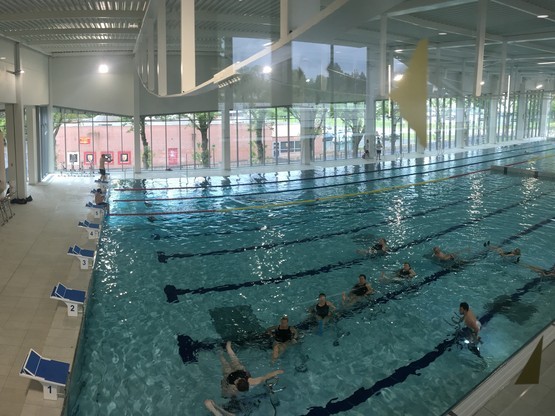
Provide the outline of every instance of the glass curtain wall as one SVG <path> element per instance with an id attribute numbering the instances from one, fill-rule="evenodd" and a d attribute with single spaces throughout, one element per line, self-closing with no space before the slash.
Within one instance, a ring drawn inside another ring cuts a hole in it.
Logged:
<path id="1" fill-rule="evenodd" d="M 530 91 L 526 92 L 526 105 L 524 121 L 524 138 L 531 138 L 540 136 L 541 121 L 540 117 L 535 116 L 538 114 L 543 114 L 544 92 L 540 90 L 541 91 Z"/>
<path id="2" fill-rule="evenodd" d="M 54 165 L 56 169 L 62 172 L 77 173 L 91 173 L 98 169 L 100 155 L 107 155 L 109 161 L 107 165 L 109 169 L 125 170 L 132 168 L 132 160 L 134 136 L 132 118 L 118 116 L 84 112 L 62 108 L 54 108 L 53 115 Z"/>

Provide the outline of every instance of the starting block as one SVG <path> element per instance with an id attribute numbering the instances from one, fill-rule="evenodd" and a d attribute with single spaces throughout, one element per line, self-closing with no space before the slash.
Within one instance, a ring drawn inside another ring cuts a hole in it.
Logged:
<path id="1" fill-rule="evenodd" d="M 44 399 L 49 400 L 58 400 L 58 387 L 65 387 L 68 379 L 70 363 L 47 359 L 41 356 L 32 349 L 31 349 L 18 375 L 38 381 L 42 384 Z"/>
<path id="2" fill-rule="evenodd" d="M 96 252 L 92 250 L 82 249 L 79 246 L 75 245 L 69 247 L 67 254 L 72 256 L 76 256 L 79 260 L 80 264 L 80 268 L 84 271 L 94 264 L 94 260 L 95 258 Z"/>
<path id="3" fill-rule="evenodd" d="M 94 217 L 97 218 L 101 218 L 104 214 L 107 207 L 107 205 L 98 205 L 91 202 L 86 203 L 86 207 L 90 208 L 93 212 Z"/>
<path id="4" fill-rule="evenodd" d="M 79 305 L 83 305 L 86 297 L 86 292 L 81 290 L 76 290 L 65 287 L 62 283 L 58 283 L 53 289 L 49 298 L 62 301 L 66 303 L 68 311 L 68 316 L 78 316 L 78 309 Z"/>
<path id="5" fill-rule="evenodd" d="M 78 222 L 78 226 L 86 229 L 87 233 L 89 239 L 98 239 L 100 234 L 100 228 L 101 230 L 100 224 L 92 223 L 86 220 Z"/>

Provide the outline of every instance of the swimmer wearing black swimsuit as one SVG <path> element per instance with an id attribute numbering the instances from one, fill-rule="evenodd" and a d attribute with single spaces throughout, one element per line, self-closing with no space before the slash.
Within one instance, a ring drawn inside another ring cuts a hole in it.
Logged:
<path id="1" fill-rule="evenodd" d="M 353 288 L 351 291 L 352 294 L 356 296 L 365 296 L 368 292 L 369 291 L 367 285 L 367 283 L 357 283 Z"/>
<path id="2" fill-rule="evenodd" d="M 409 263 L 406 262 L 403 264 L 403 268 L 398 271 L 397 274 L 399 277 L 404 278 L 411 278 L 415 276 L 417 274 L 416 273 L 411 267 Z"/>
<path id="3" fill-rule="evenodd" d="M 295 328 L 288 325 L 288 316 L 283 316 L 280 321 L 279 325 L 269 328 L 267 332 L 274 338 L 274 342 L 272 356 L 272 360 L 275 361 L 285 350 L 290 343 L 296 342 L 297 336 L 297 331 Z"/>
<path id="4" fill-rule="evenodd" d="M 320 293 L 318 298 L 318 302 L 313 307 L 309 309 L 309 312 L 314 314 L 318 320 L 319 319 L 324 320 L 328 318 L 332 315 L 333 310 L 335 310 L 335 306 L 331 302 L 327 301 L 325 293 Z"/>
<path id="5" fill-rule="evenodd" d="M 273 332 L 274 332 L 274 337 L 275 341 L 281 343 L 290 341 L 293 337 L 293 332 L 291 331 L 291 327 L 288 326 L 286 329 L 283 329 L 278 326 Z"/>
<path id="6" fill-rule="evenodd" d="M 330 309 L 328 305 L 326 304 L 325 304 L 322 306 L 316 304 L 315 309 L 316 315 L 323 319 L 329 315 Z"/>

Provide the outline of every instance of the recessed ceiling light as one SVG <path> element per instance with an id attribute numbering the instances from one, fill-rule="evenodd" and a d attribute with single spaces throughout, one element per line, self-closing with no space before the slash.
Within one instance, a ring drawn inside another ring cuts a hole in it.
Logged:
<path id="1" fill-rule="evenodd" d="M 264 66 L 262 69 L 262 73 L 264 74 L 268 74 L 272 72 L 272 67 L 270 66 Z"/>
<path id="2" fill-rule="evenodd" d="M 403 52 L 403 49 L 395 49 L 394 51 L 397 53 L 399 53 Z"/>
<path id="3" fill-rule="evenodd" d="M 534 88 L 539 89 L 543 88 L 543 84 L 539 84 Z"/>
<path id="4" fill-rule="evenodd" d="M 444 36 L 448 34 L 445 32 L 439 32 L 438 35 L 440 36 Z"/>
<path id="5" fill-rule="evenodd" d="M 548 18 L 549 16 L 550 15 L 543 14 L 541 15 L 537 15 L 537 18 L 544 19 Z"/>
<path id="6" fill-rule="evenodd" d="M 555 64 L 555 61 L 550 61 L 548 62 L 539 62 L 536 64 L 541 65 L 550 65 Z"/>
<path id="7" fill-rule="evenodd" d="M 98 68 L 98 72 L 104 74 L 104 73 L 108 73 L 109 69 L 107 65 L 105 64 L 100 64 Z"/>
<path id="8" fill-rule="evenodd" d="M 481 81 L 480 84 L 480 85 L 484 85 L 485 83 L 485 81 Z"/>
<path id="9" fill-rule="evenodd" d="M 0 60 L 4 60 L 7 58 L 4 56 L 0 56 Z"/>
<path id="10" fill-rule="evenodd" d="M 394 76 L 393 80 L 398 82 L 399 81 L 403 78 L 403 74 L 398 74 Z"/>

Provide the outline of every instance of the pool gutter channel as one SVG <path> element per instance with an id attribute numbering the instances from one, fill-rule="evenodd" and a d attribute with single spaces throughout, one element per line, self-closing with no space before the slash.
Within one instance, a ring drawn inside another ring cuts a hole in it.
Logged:
<path id="1" fill-rule="evenodd" d="M 546 350 L 555 340 L 555 320 L 550 323 L 538 334 L 511 356 L 483 381 L 460 401 L 444 414 L 444 416 L 472 416 L 482 408 L 492 398 L 504 388 L 510 384 L 514 383 L 514 379 L 526 364 L 541 338 L 543 337 L 543 350 Z M 514 401 L 520 398 L 515 396 Z"/>

